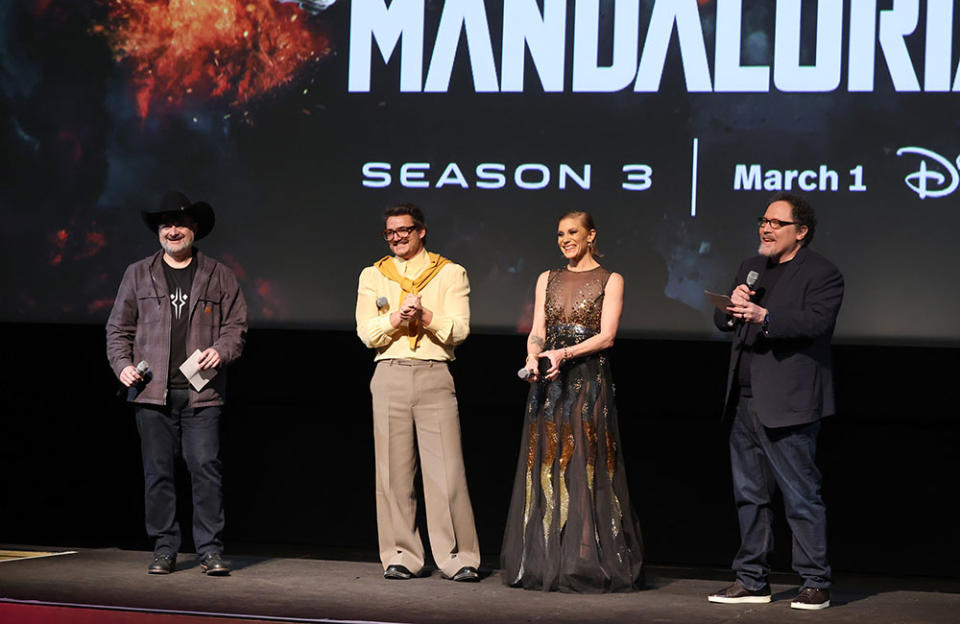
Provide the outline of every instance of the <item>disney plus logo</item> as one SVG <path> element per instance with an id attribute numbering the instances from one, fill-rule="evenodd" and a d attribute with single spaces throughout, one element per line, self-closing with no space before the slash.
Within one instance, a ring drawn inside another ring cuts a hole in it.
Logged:
<path id="1" fill-rule="evenodd" d="M 919 168 L 906 176 L 904 180 L 907 186 L 912 190 L 922 199 L 944 197 L 954 192 L 960 184 L 960 154 L 956 160 L 956 165 L 945 157 L 933 151 L 919 147 L 912 146 L 900 148 L 897 152 L 897 157 L 906 154 L 915 154 L 921 158 Z"/>

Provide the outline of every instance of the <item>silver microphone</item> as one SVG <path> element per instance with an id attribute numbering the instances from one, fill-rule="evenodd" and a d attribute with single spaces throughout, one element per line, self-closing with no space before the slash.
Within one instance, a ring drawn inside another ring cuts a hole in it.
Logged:
<path id="1" fill-rule="evenodd" d="M 746 277 L 745 284 L 752 290 L 757 281 L 759 277 L 759 272 L 752 270 L 748 272 Z M 731 317 L 727 319 L 726 324 L 727 327 L 733 327 L 741 320 L 735 319 L 731 316 Z"/>
<path id="2" fill-rule="evenodd" d="M 149 381 L 147 377 L 150 371 L 149 363 L 145 360 L 141 360 L 135 367 L 137 373 L 142 378 L 128 387 L 121 385 L 117 392 L 117 397 L 129 401 L 133 401 L 144 388 Z"/>
<path id="3" fill-rule="evenodd" d="M 538 365 L 538 374 L 541 379 L 546 376 L 547 371 L 551 368 L 551 361 L 546 357 L 538 357 L 537 367 Z M 525 367 L 520 369 L 517 373 L 518 378 L 525 381 L 529 379 L 533 373 Z"/>
<path id="4" fill-rule="evenodd" d="M 388 300 L 385 296 L 381 296 L 376 299 L 376 303 L 378 310 L 382 309 L 388 305 Z"/>

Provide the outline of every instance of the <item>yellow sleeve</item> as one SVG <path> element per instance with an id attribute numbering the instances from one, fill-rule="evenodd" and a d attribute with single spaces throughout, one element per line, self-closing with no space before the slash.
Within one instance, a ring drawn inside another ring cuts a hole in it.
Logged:
<path id="1" fill-rule="evenodd" d="M 378 279 L 379 271 L 374 267 L 367 267 L 362 272 L 359 279 L 357 303 L 355 312 L 358 336 L 368 348 L 378 348 L 386 346 L 393 340 L 393 334 L 398 330 L 392 327 L 388 314 L 381 314 L 376 304 L 378 296 L 387 294 L 377 292 Z"/>
<path id="2" fill-rule="evenodd" d="M 433 310 L 433 317 L 430 324 L 424 327 L 433 334 L 440 343 L 449 346 L 455 346 L 463 342 L 469 334 L 470 328 L 470 317 L 469 298 L 470 288 L 468 278 L 465 270 L 462 266 L 451 263 L 442 269 L 442 271 L 435 279 L 442 280 L 440 284 L 440 293 L 441 306 L 439 310 Z"/>

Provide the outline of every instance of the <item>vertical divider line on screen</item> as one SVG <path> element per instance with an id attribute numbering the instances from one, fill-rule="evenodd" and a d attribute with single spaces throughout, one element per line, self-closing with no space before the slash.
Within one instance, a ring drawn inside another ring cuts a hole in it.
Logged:
<path id="1" fill-rule="evenodd" d="M 693 137 L 692 156 L 692 179 L 691 198 L 690 217 L 696 217 L 697 184 L 698 162 L 698 137 Z"/>

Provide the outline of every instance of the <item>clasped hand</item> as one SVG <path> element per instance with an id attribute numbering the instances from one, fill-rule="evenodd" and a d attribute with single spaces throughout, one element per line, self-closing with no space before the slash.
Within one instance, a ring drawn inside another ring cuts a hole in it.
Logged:
<path id="1" fill-rule="evenodd" d="M 400 308 L 391 314 L 390 320 L 393 327 L 397 327 L 412 320 L 418 320 L 422 317 L 423 309 L 421 304 L 420 295 L 408 294 L 401 304 Z"/>
<path id="2" fill-rule="evenodd" d="M 757 293 L 744 284 L 740 284 L 735 288 L 730 297 L 732 304 L 726 308 L 726 312 L 735 318 L 750 323 L 762 323 L 768 314 L 766 309 L 750 301 L 750 297 L 754 296 Z"/>
<path id="3" fill-rule="evenodd" d="M 547 381 L 552 381 L 558 377 L 560 366 L 563 361 L 563 350 L 550 350 L 541 352 L 537 357 L 532 356 L 528 356 L 524 367 L 531 373 L 526 379 L 530 382 L 535 382 L 540 380 L 539 369 L 539 358 L 547 358 L 550 362 L 550 366 L 544 375 L 543 379 Z"/>
<path id="4" fill-rule="evenodd" d="M 418 319 L 422 313 L 421 299 L 419 295 L 412 294 L 408 294 L 402 303 L 399 312 L 400 320 L 409 320 Z"/>

